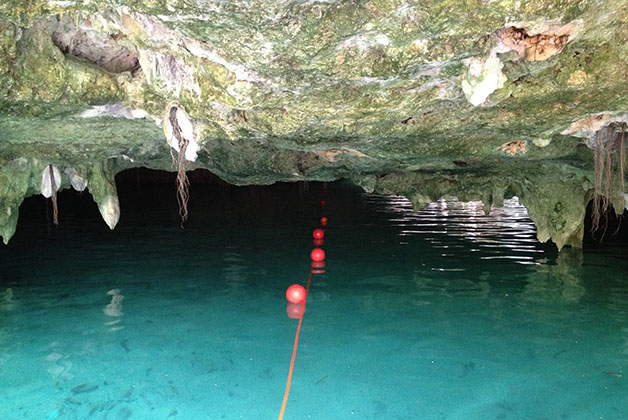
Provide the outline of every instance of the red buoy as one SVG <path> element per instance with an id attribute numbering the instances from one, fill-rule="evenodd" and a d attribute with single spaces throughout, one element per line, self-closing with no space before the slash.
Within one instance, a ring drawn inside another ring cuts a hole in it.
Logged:
<path id="1" fill-rule="evenodd" d="M 322 249 L 318 248 L 316 248 L 311 251 L 311 259 L 314 261 L 323 261 L 325 258 L 325 253 Z"/>
<path id="2" fill-rule="evenodd" d="M 292 284 L 294 285 L 289 286 L 286 292 L 286 296 L 287 300 L 291 303 L 301 303 L 305 300 L 306 292 L 302 285 L 296 284 Z"/>
<path id="3" fill-rule="evenodd" d="M 320 222 L 321 226 L 326 227 L 327 225 L 328 220 L 327 217 L 321 217 Z"/>
<path id="4" fill-rule="evenodd" d="M 318 228 L 313 231 L 313 238 L 316 239 L 323 239 L 324 237 L 324 232 L 322 229 Z"/>

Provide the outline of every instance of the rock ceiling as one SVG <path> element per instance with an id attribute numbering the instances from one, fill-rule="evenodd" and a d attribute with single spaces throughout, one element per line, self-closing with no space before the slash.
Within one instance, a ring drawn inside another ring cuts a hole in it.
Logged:
<path id="1" fill-rule="evenodd" d="M 596 177 L 595 161 L 618 173 L 624 125 L 628 120 L 628 0 L 542 0 L 520 1 L 365 0 L 361 1 L 193 0 L 4 0 L 0 7 L 0 232 L 6 244 L 15 231 L 20 204 L 27 195 L 41 194 L 53 196 L 58 188 L 88 188 L 112 229 L 120 216 L 114 176 L 126 168 L 143 167 L 167 170 L 205 168 L 233 184 L 267 184 L 279 181 L 350 179 L 368 191 L 406 195 L 417 208 L 446 195 L 483 200 L 488 210 L 514 194 L 527 206 L 541 241 L 553 240 L 558 247 L 581 244 L 586 204 L 601 191 L 619 211 L 625 206 L 624 186 L 605 189 Z M 612 127 L 612 140 L 601 144 L 599 132 Z"/>

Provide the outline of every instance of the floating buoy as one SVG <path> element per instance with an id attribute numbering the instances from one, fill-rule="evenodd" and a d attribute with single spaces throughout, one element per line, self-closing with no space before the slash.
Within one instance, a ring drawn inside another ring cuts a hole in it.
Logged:
<path id="1" fill-rule="evenodd" d="M 321 226 L 326 227 L 327 225 L 328 220 L 327 217 L 321 217 L 320 222 Z"/>
<path id="2" fill-rule="evenodd" d="M 313 238 L 316 239 L 323 239 L 324 237 L 324 232 L 322 229 L 318 228 L 313 231 Z"/>
<path id="3" fill-rule="evenodd" d="M 286 296 L 287 300 L 291 303 L 300 303 L 304 301 L 306 296 L 305 290 L 302 285 L 296 284 L 292 284 L 294 285 L 289 286 L 286 292 Z"/>
<path id="4" fill-rule="evenodd" d="M 288 303 L 286 309 L 287 314 L 289 318 L 294 319 L 299 319 L 303 313 L 304 309 L 304 307 L 303 303 Z"/>
<path id="5" fill-rule="evenodd" d="M 323 261 L 325 258 L 325 253 L 322 249 L 318 248 L 316 248 L 311 251 L 311 259 L 314 261 Z"/>

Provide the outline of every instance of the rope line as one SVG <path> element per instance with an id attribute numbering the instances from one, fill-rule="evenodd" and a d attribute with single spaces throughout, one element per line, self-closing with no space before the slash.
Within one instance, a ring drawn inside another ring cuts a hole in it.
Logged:
<path id="1" fill-rule="evenodd" d="M 300 315 L 297 329 L 296 333 L 291 362 L 290 365 L 287 383 L 283 401 L 280 413 L 278 420 L 282 420 L 287 402 L 291 384 L 291 380 L 296 356 L 300 331 L 301 326 L 306 307 L 306 302 L 312 276 L 312 270 L 310 270 L 307 286 L 305 290 L 305 297 L 303 303 L 303 309 Z"/>

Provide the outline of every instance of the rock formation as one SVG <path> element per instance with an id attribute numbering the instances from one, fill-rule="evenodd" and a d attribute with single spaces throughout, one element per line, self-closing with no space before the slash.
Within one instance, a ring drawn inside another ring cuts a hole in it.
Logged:
<path id="1" fill-rule="evenodd" d="M 596 132 L 628 123 L 628 0 L 541 0 L 514 2 L 508 0 L 453 2 L 434 0 L 229 0 L 4 0 L 0 6 L 0 235 L 6 244 L 15 231 L 20 203 L 27 196 L 42 193 L 42 172 L 52 166 L 61 174 L 61 189 L 80 184 L 93 195 L 106 222 L 113 229 L 120 215 L 114 176 L 126 168 L 141 167 L 168 170 L 205 168 L 232 184 L 266 184 L 283 181 L 351 179 L 368 190 L 408 196 L 417 207 L 446 194 L 465 200 L 481 198 L 488 207 L 516 194 L 528 208 L 540 240 L 577 246 L 581 243 L 586 205 L 596 196 L 594 155 Z M 185 117 L 186 145 L 182 159 L 175 157 L 181 140 L 172 129 L 173 107 Z M 612 206 L 626 205 L 619 192 L 613 190 Z"/>

